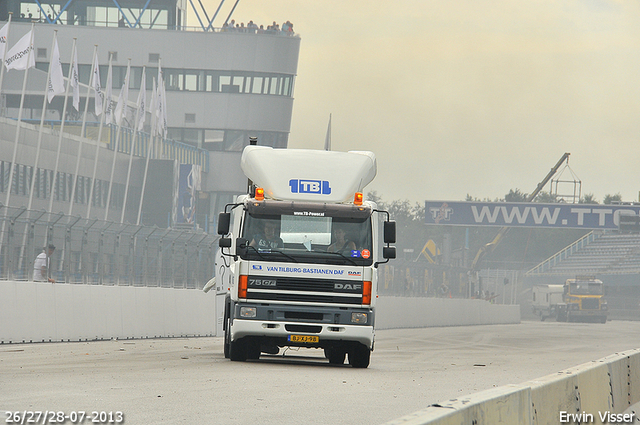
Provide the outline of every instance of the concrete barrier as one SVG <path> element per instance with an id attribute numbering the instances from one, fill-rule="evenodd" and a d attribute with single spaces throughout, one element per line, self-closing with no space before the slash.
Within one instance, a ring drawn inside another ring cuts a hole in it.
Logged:
<path id="1" fill-rule="evenodd" d="M 469 299 L 431 298 L 414 297 L 412 298 L 380 296 L 377 301 L 376 308 L 376 329 L 412 328 L 447 326 L 481 325 L 492 324 L 515 324 L 520 323 L 520 307 L 516 305 L 502 305 L 492 304 L 483 300 Z"/>
<path id="2" fill-rule="evenodd" d="M 472 395 L 430 406 L 425 409 L 387 423 L 387 425 L 452 425 L 457 424 L 492 425 L 498 424 L 521 425 L 541 425 L 565 423 L 591 423 L 595 424 L 620 423 L 638 423 L 638 414 L 631 407 L 640 402 L 640 349 L 617 354 L 518 385 L 511 385 L 485 391 Z M 607 414 L 619 415 L 613 417 Z"/>
<path id="3" fill-rule="evenodd" d="M 58 284 L 30 282 L 0 281 L 0 299 L 4 305 L 0 309 L 0 343 L 25 342 L 97 340 L 119 338 L 137 338 L 191 336 L 217 336 L 216 296 L 211 293 L 206 294 L 199 290 L 146 287 Z M 481 300 L 422 298 L 380 297 L 377 301 L 376 328 L 381 329 L 420 327 L 520 323 L 520 311 L 518 306 L 495 305 Z"/>
<path id="4" fill-rule="evenodd" d="M 0 343 L 97 340 L 110 339 L 192 336 L 216 336 L 216 312 L 215 297 L 198 290 L 149 287 L 107 286 L 0 281 L 0 299 L 2 303 L 0 310 Z"/>

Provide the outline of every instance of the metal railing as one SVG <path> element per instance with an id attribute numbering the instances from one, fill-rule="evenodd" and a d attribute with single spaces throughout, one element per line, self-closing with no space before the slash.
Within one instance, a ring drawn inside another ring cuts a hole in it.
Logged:
<path id="1" fill-rule="evenodd" d="M 571 255 L 589 244 L 599 237 L 600 233 L 592 231 L 557 253 L 528 271 L 524 275 L 529 276 L 544 273 L 550 270 L 554 266 L 558 264 L 563 260 L 567 258 Z"/>
<path id="2" fill-rule="evenodd" d="M 128 128 L 122 127 L 118 147 L 118 153 L 130 154 L 133 148 L 133 155 L 145 158 L 148 151 L 151 159 L 173 159 L 182 164 L 189 164 L 200 165 L 205 173 L 209 171 L 209 152 L 205 149 L 198 148 L 178 141 L 159 137 L 155 139 L 148 133 L 140 131 L 135 132 Z M 111 124 L 104 124 L 101 139 L 109 150 L 114 150 L 116 145 L 117 125 Z M 87 139 L 97 140 L 99 132 L 99 123 L 93 122 L 87 122 L 82 136 Z M 64 133 L 79 136 L 81 132 L 82 122 L 78 121 L 65 121 Z M 59 132 L 61 120 L 45 120 L 45 127 Z M 23 122 L 38 126 L 40 121 L 26 118 Z M 153 143 L 153 148 L 149 151 L 149 143 Z"/>
<path id="3" fill-rule="evenodd" d="M 56 248 L 50 260 L 49 275 L 57 282 L 80 284 L 138 286 L 201 289 L 214 274 L 214 260 L 218 237 L 192 229 L 177 229 L 132 225 L 66 215 L 62 213 L 55 214 L 0 205 L 0 280 L 29 281 L 33 279 L 34 261 L 47 245 L 53 244 Z"/>

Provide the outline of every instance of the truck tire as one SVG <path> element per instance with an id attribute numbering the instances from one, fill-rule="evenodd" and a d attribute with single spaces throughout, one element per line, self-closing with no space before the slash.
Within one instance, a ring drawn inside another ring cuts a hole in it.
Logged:
<path id="1" fill-rule="evenodd" d="M 245 339 L 242 338 L 236 341 L 231 341 L 229 345 L 229 357 L 231 361 L 245 361 L 247 358 L 247 345 Z"/>
<path id="2" fill-rule="evenodd" d="M 231 325 L 229 312 L 230 308 L 228 303 L 225 304 L 224 323 L 224 354 L 225 358 L 230 358 L 230 338 L 231 340 L 230 329 Z"/>
<path id="3" fill-rule="evenodd" d="M 607 316 L 602 316 L 600 319 L 600 323 L 605 324 L 607 321 Z"/>
<path id="4" fill-rule="evenodd" d="M 369 348 L 362 344 L 358 343 L 349 350 L 349 363 L 352 367 L 357 368 L 367 368 L 370 362 L 370 352 Z"/>
<path id="5" fill-rule="evenodd" d="M 226 358 L 230 358 L 230 337 L 231 339 L 230 332 L 230 319 L 226 317 L 225 322 L 227 323 L 226 326 L 224 333 L 224 357 Z"/>

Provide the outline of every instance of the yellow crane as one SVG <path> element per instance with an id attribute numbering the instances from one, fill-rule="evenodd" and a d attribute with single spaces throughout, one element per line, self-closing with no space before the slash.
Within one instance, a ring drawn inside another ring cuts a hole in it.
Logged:
<path id="1" fill-rule="evenodd" d="M 504 237 L 510 228 L 511 227 L 502 227 L 492 241 L 481 247 L 474 259 L 470 267 L 471 271 L 477 274 L 479 263 L 484 256 L 494 250 Z M 526 198 L 525 202 L 531 202 L 551 179 L 556 174 L 558 170 L 565 161 L 568 163 L 568 159 L 571 153 L 564 153 L 564 154 L 543 180 L 539 183 L 535 190 Z"/>

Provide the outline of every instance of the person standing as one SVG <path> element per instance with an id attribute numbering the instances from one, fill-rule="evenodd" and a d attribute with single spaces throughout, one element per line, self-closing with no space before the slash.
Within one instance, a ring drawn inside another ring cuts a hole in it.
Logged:
<path id="1" fill-rule="evenodd" d="M 49 244 L 37 257 L 34 263 L 34 268 L 33 281 L 40 282 L 46 282 L 55 283 L 55 280 L 50 277 L 50 258 L 53 254 L 55 250 L 55 246 L 53 244 Z"/>

